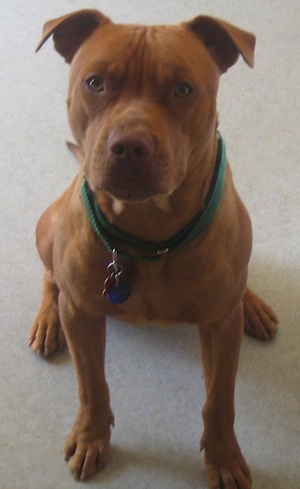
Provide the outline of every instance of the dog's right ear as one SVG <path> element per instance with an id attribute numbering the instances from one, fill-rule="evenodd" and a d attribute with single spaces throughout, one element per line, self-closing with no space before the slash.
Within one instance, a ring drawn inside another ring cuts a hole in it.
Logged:
<path id="1" fill-rule="evenodd" d="M 226 72 L 237 60 L 241 53 L 245 61 L 250 67 L 254 67 L 254 59 L 255 37 L 253 34 L 238 28 L 224 21 L 204 15 L 200 15 L 188 22 L 183 22 L 183 26 L 194 33 L 203 43 L 217 63 L 222 73 Z"/>
<path id="2" fill-rule="evenodd" d="M 45 24 L 43 30 L 42 38 L 37 47 L 36 52 L 39 50 L 52 34 L 54 42 L 55 48 L 65 59 L 66 63 L 71 63 L 75 54 L 83 42 L 92 34 L 94 30 L 106 23 L 111 22 L 109 18 L 105 16 L 99 11 L 91 9 L 84 9 L 47 22 Z"/>

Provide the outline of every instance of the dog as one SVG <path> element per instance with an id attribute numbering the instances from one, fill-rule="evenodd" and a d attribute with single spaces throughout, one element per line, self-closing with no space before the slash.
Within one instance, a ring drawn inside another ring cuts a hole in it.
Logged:
<path id="1" fill-rule="evenodd" d="M 278 320 L 271 308 L 246 286 L 248 265 L 252 244 L 251 223 L 247 212 L 234 186 L 223 139 L 218 131 L 216 100 L 220 76 L 236 63 L 240 55 L 253 68 L 255 36 L 224 21 L 203 15 L 176 26 L 117 25 L 99 11 L 86 9 L 46 22 L 37 51 L 52 35 L 57 52 L 71 65 L 67 104 L 69 121 L 76 143 L 70 147 L 81 162 L 79 172 L 62 196 L 44 212 L 38 223 L 36 233 L 38 250 L 45 267 L 42 304 L 29 335 L 29 344 L 34 351 L 45 356 L 63 348 L 67 343 L 77 375 L 80 405 L 79 412 L 65 446 L 65 456 L 75 480 L 86 480 L 108 462 L 111 428 L 114 424 L 104 366 L 106 315 L 134 324 L 149 323 L 163 327 L 179 323 L 193 323 L 199 327 L 207 399 L 202 411 L 204 427 L 200 445 L 205 454 L 208 488 L 250 489 L 251 473 L 240 449 L 234 430 L 234 387 L 243 330 L 263 340 L 275 336 Z"/>

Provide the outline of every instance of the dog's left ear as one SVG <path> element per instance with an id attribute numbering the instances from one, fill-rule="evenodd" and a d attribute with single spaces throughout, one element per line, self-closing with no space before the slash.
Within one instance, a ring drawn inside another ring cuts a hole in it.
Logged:
<path id="1" fill-rule="evenodd" d="M 218 19 L 202 15 L 182 24 L 186 28 L 194 32 L 201 40 L 217 63 L 223 73 L 235 63 L 241 53 L 245 61 L 250 67 L 254 67 L 254 51 L 256 38 L 253 34 L 238 28 L 228 23 Z"/>
<path id="2" fill-rule="evenodd" d="M 67 63 L 71 63 L 76 52 L 86 39 L 99 27 L 109 22 L 111 22 L 110 19 L 97 10 L 91 9 L 85 9 L 64 16 L 59 18 L 48 21 L 44 25 L 42 38 L 35 51 L 39 51 L 46 41 L 53 35 L 53 37 L 55 48 L 65 59 Z"/>

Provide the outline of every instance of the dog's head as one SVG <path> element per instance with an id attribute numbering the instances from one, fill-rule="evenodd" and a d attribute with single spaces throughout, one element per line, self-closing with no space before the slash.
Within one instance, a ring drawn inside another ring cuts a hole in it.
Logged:
<path id="1" fill-rule="evenodd" d="M 253 66 L 255 36 L 222 21 L 203 15 L 177 26 L 147 26 L 115 24 L 97 10 L 83 10 L 46 23 L 44 27 L 43 37 L 37 49 L 53 34 L 56 50 L 71 64 L 68 103 L 69 120 L 74 136 L 84 155 L 85 174 L 93 191 L 103 190 L 122 201 L 143 201 L 158 195 L 169 195 L 179 187 L 188 172 L 189 166 L 200 161 L 215 135 L 216 121 L 216 99 L 220 75 L 236 62 L 240 54 L 249 65 Z"/>

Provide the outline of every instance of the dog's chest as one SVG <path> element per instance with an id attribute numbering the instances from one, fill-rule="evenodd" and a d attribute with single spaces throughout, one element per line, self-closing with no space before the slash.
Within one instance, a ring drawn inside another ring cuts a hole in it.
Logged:
<path id="1" fill-rule="evenodd" d="M 105 306 L 106 314 L 117 317 L 131 323 L 148 323 L 162 325 L 174 324 L 180 322 L 195 322 L 195 299 L 192 292 L 190 295 L 187 290 L 190 280 L 183 274 L 172 273 L 163 269 L 152 271 L 151 266 L 144 268 L 142 274 L 138 269 L 133 273 L 124 276 L 124 280 L 127 281 L 131 288 L 131 294 L 129 299 L 120 305 L 109 304 L 109 300 L 105 300 Z"/>
<path id="2" fill-rule="evenodd" d="M 167 326 L 181 322 L 194 322 L 191 314 L 193 307 L 191 303 L 187 305 L 175 300 L 169 292 L 162 293 L 159 289 L 155 292 L 151 291 L 151 293 L 142 293 L 142 291 L 133 291 L 132 295 L 128 301 L 120 306 L 116 306 L 108 307 L 108 314 L 133 324 L 145 324 L 149 323 L 153 325 Z"/>

